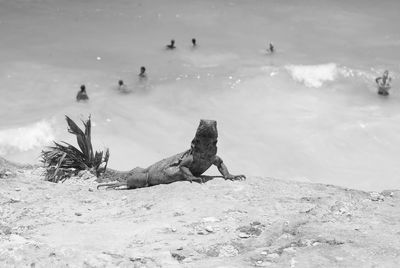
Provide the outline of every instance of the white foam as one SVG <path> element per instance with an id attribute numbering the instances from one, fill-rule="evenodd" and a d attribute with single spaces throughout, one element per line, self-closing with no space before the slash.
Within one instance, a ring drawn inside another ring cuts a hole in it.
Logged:
<path id="1" fill-rule="evenodd" d="M 344 66 L 342 66 L 342 67 L 338 69 L 338 73 L 342 76 L 346 78 L 357 78 L 367 83 L 371 83 L 372 80 L 373 82 L 378 75 L 379 77 L 379 74 L 383 73 L 383 70 L 380 72 L 375 71 L 372 67 L 371 70 L 372 71 L 367 71 L 358 69 L 354 69 Z"/>
<path id="2" fill-rule="evenodd" d="M 325 82 L 330 81 L 334 81 L 339 73 L 337 65 L 334 63 L 327 63 L 329 64 L 313 65 L 289 65 L 285 66 L 286 71 L 287 70 L 294 80 L 299 82 L 304 83 L 305 86 L 309 87 L 318 88 L 322 86 Z"/>
<path id="3" fill-rule="evenodd" d="M 43 120 L 27 126 L 10 129 L 7 129 L 0 131 L 0 154 L 4 155 L 11 152 L 19 151 L 23 152 L 45 145 L 49 144 L 54 138 L 53 130 L 50 123 L 44 120 Z"/>

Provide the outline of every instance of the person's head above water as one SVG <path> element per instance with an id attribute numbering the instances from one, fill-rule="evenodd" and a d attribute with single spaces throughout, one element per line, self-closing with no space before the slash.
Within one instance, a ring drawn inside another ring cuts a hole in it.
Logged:
<path id="1" fill-rule="evenodd" d="M 386 69 L 383 74 L 383 77 L 388 77 L 389 73 L 388 69 L 387 71 Z"/>
<path id="2" fill-rule="evenodd" d="M 77 95 L 76 98 L 77 101 L 86 100 L 90 99 L 89 98 L 87 94 L 85 89 L 86 89 L 85 85 L 82 84 L 80 87 L 80 90 Z"/>
<path id="3" fill-rule="evenodd" d="M 194 38 L 192 38 L 192 45 L 195 46 L 196 46 L 196 39 Z"/>
<path id="4" fill-rule="evenodd" d="M 173 38 L 168 46 L 167 44 L 167 48 L 170 49 L 174 49 L 175 47 L 175 41 Z"/>
<path id="5" fill-rule="evenodd" d="M 144 74 L 146 70 L 147 69 L 143 66 L 141 66 L 140 70 L 140 74 Z"/>
<path id="6" fill-rule="evenodd" d="M 118 83 L 119 86 L 125 85 L 124 84 L 123 80 L 119 80 Z"/>

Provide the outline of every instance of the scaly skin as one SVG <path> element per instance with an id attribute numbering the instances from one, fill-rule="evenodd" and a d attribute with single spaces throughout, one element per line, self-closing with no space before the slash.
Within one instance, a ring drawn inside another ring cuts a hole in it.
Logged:
<path id="1" fill-rule="evenodd" d="M 126 172 L 122 172 L 111 170 L 106 171 L 105 177 L 110 177 L 121 182 L 117 183 L 111 183 L 99 184 L 98 188 L 103 186 L 118 189 L 132 189 L 146 187 L 161 184 L 167 184 L 179 181 L 191 181 L 202 182 L 201 175 L 213 165 L 217 167 L 223 178 L 230 180 L 243 180 L 247 177 L 243 175 L 231 175 L 222 160 L 217 154 L 217 140 L 218 136 L 216 124 L 215 120 L 201 120 L 195 136 L 191 144 L 191 148 L 188 150 L 157 162 L 145 169 L 138 167 Z"/>

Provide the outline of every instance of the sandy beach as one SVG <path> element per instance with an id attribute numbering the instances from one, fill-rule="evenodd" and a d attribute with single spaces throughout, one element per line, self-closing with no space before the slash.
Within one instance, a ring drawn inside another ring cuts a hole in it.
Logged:
<path id="1" fill-rule="evenodd" d="M 250 177 L 246 181 L 236 182 L 215 179 L 203 184 L 184 182 L 126 191 L 96 190 L 96 178 L 86 174 L 57 184 L 43 181 L 43 169 L 39 167 L 17 166 L 1 158 L 0 199 L 0 267 L 7 267 L 398 267 L 400 263 L 400 210 L 400 191 L 392 190 L 377 193 L 366 192 L 328 185 L 278 180 L 272 178 Z"/>

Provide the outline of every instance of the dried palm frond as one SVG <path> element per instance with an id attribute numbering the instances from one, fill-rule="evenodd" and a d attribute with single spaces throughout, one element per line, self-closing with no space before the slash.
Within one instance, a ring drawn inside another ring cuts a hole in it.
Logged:
<path id="1" fill-rule="evenodd" d="M 46 168 L 46 180 L 57 182 L 70 176 L 74 173 L 84 170 L 89 170 L 97 176 L 105 172 L 109 157 L 109 150 L 107 149 L 104 155 L 103 151 L 93 153 L 93 150 L 91 140 L 91 122 L 90 117 L 86 122 L 82 121 L 85 128 L 84 132 L 79 128 L 73 120 L 66 116 L 66 120 L 68 125 L 68 132 L 72 134 L 76 135 L 78 145 L 80 150 L 68 143 L 64 142 L 60 143 L 54 142 L 55 145 L 47 147 L 47 150 L 43 150 L 41 154 L 42 160 Z M 104 162 L 104 168 L 102 165 Z"/>

